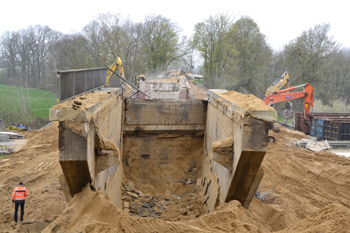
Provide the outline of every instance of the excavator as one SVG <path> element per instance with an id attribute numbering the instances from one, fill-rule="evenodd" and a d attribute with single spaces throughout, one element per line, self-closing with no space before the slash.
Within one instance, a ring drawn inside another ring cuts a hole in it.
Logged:
<path id="1" fill-rule="evenodd" d="M 269 95 L 283 88 L 284 89 L 290 88 L 289 87 L 290 81 L 288 72 L 286 70 L 282 75 L 277 78 L 268 88 L 266 92 L 265 96 Z"/>
<path id="2" fill-rule="evenodd" d="M 124 78 L 125 78 L 124 72 L 121 59 L 119 58 L 121 57 L 117 57 L 117 58 L 109 68 L 109 70 L 107 72 L 106 82 L 106 86 L 109 86 L 109 83 L 111 78 L 113 74 L 113 72 L 117 72 L 118 74 Z"/>
<path id="3" fill-rule="evenodd" d="M 304 120 L 307 125 L 310 125 L 310 113 L 311 105 L 313 108 L 313 94 L 314 88 L 308 83 L 306 83 L 301 85 L 277 91 L 274 92 L 266 96 L 263 99 L 266 105 L 270 106 L 275 103 L 280 102 L 301 98 L 303 102 L 304 112 Z M 293 90 L 300 87 L 304 87 L 304 91 L 290 92 L 289 94 L 289 91 Z"/>
<path id="4" fill-rule="evenodd" d="M 125 78 L 124 71 L 120 57 L 117 57 L 117 58 L 109 68 L 107 72 L 106 79 L 106 85 L 107 87 L 110 86 L 111 80 L 113 83 L 112 78 L 113 74 L 115 74 L 115 73 L 119 75 L 123 78 Z M 132 93 L 133 89 L 133 88 L 130 84 L 123 82 L 122 83 L 122 88 L 127 92 Z"/>

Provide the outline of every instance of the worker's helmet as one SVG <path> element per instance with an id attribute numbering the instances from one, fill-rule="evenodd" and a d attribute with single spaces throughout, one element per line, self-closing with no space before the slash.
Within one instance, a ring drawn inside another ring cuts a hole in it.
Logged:
<path id="1" fill-rule="evenodd" d="M 23 185 L 23 182 L 19 182 L 19 185 Z"/>

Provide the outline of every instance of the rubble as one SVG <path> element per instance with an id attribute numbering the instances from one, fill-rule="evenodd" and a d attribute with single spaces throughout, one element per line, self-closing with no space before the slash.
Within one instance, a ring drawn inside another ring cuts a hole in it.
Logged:
<path id="1" fill-rule="evenodd" d="M 309 139 L 302 139 L 296 142 L 297 145 L 301 147 L 305 147 L 305 148 L 315 152 L 319 152 L 325 150 L 329 150 L 330 148 L 330 146 L 327 140 L 323 141 L 317 141 L 317 139 L 313 137 L 309 137 Z"/>

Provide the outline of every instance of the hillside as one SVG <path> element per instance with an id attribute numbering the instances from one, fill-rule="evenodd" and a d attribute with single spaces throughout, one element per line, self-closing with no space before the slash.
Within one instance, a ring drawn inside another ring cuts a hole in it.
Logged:
<path id="1" fill-rule="evenodd" d="M 28 89 L 28 94 L 26 89 L 24 88 L 13 86 L 8 85 L 0 84 L 0 95 L 1 101 L 0 105 L 2 110 L 0 114 L 0 120 L 2 115 L 4 120 L 4 115 L 8 115 L 13 113 L 13 111 L 16 111 L 15 114 L 20 114 L 23 108 L 23 102 L 27 109 L 31 109 L 33 113 L 33 117 L 40 117 L 48 120 L 49 114 L 48 109 L 57 103 L 56 100 L 57 96 L 56 93 L 37 89 Z M 7 124 L 14 123 L 16 122 L 5 122 Z M 17 122 L 18 124 L 23 122 Z"/>

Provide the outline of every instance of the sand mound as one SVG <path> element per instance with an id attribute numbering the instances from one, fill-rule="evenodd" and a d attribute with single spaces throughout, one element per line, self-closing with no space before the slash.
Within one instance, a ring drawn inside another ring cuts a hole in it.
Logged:
<path id="1" fill-rule="evenodd" d="M 233 103 L 238 106 L 249 111 L 253 110 L 264 111 L 274 111 L 274 108 L 271 107 L 266 105 L 263 101 L 252 94 L 244 94 L 234 91 L 230 91 L 226 92 L 219 92 L 215 93 L 217 94 L 232 102 Z"/>
<path id="2" fill-rule="evenodd" d="M 75 230 L 79 232 L 87 232 L 91 233 L 96 232 L 183 232 L 250 232 L 269 231 L 262 224 L 254 222 L 254 218 L 250 212 L 242 207 L 239 202 L 233 201 L 222 206 L 216 211 L 195 220 L 177 222 L 158 220 L 160 219 L 140 218 L 130 217 L 119 209 L 115 207 L 108 197 L 108 196 L 100 193 L 91 191 L 87 185 L 82 192 L 78 194 L 71 200 L 63 214 L 42 232 L 74 232 Z"/>
<path id="3" fill-rule="evenodd" d="M 58 178 L 62 173 L 58 160 L 58 123 L 54 123 L 42 130 L 27 132 L 26 137 L 29 139 L 26 145 L 19 151 L 8 157 L 0 159 L 0 202 L 1 206 L 0 217 L 0 232 L 22 232 L 21 229 L 28 233 L 27 228 L 31 232 L 39 232 L 61 214 L 65 207 L 65 201 Z M 23 225 L 26 228 L 17 229 L 10 226 L 11 221 L 13 221 L 14 205 L 11 200 L 11 195 L 14 188 L 17 187 L 20 180 L 28 190 L 28 196 L 26 199 L 24 219 L 36 219 L 35 224 Z"/>
<path id="4" fill-rule="evenodd" d="M 89 108 L 104 99 L 109 95 L 109 93 L 103 92 L 91 92 L 84 94 L 84 93 L 79 96 L 75 97 L 72 98 L 60 104 L 54 106 L 50 109 L 73 109 L 73 108 L 81 110 L 85 110 Z"/>
<path id="5" fill-rule="evenodd" d="M 207 98 L 207 90 L 197 85 L 192 82 L 190 82 L 190 92 L 193 93 L 195 99 L 203 99 Z"/>
<path id="6" fill-rule="evenodd" d="M 324 151 L 316 153 L 303 148 L 296 147 L 294 141 L 307 137 L 296 131 L 291 131 L 281 126 L 281 133 L 275 133 L 271 131 L 271 135 L 276 138 L 276 143 L 270 143 L 266 154 L 262 164 L 265 174 L 258 191 L 264 192 L 269 191 L 270 199 L 266 204 L 258 200 L 252 202 L 250 210 L 260 217 L 275 231 L 291 228 L 300 221 L 311 216 L 316 212 L 321 210 L 334 203 L 341 203 L 345 208 L 349 208 L 350 198 L 348 194 L 350 190 L 350 170 L 348 169 L 350 164 L 350 159 L 345 157 L 340 156 L 328 151 Z M 311 224 L 313 219 L 306 220 Z"/>
<path id="7" fill-rule="evenodd" d="M 302 220 L 298 223 L 291 227 L 283 231 L 284 233 L 293 232 L 301 232 L 299 233 L 308 232 L 349 232 L 350 228 L 350 222 L 345 219 L 350 219 L 350 212 L 349 208 L 339 203 L 333 203 L 316 212 L 306 219 Z"/>
<path id="8" fill-rule="evenodd" d="M 0 219 L 0 232 L 38 232 L 47 227 L 43 232 L 278 232 L 348 232 L 350 213 L 350 158 L 338 156 L 331 152 L 325 151 L 317 153 L 301 148 L 296 147 L 294 141 L 306 137 L 301 133 L 289 130 L 283 127 L 279 133 L 270 132 L 276 139 L 276 143 L 270 143 L 262 165 L 264 169 L 265 174 L 258 191 L 267 198 L 263 200 L 254 199 L 249 210 L 245 209 L 236 201 L 224 204 L 211 213 L 198 217 L 183 219 L 177 218 L 159 219 L 132 217 L 113 205 L 107 195 L 92 191 L 87 187 L 80 193 L 74 196 L 67 207 L 57 177 L 62 173 L 58 161 L 58 137 L 57 122 L 44 129 L 35 131 L 28 137 L 29 141 L 23 149 L 11 156 L 0 159 L 0 202 L 1 206 Z M 13 205 L 11 201 L 11 193 L 19 181 L 23 181 L 29 192 L 26 204 L 25 219 L 36 218 L 36 223 L 22 226 L 18 229 L 10 226 L 13 216 Z"/>

